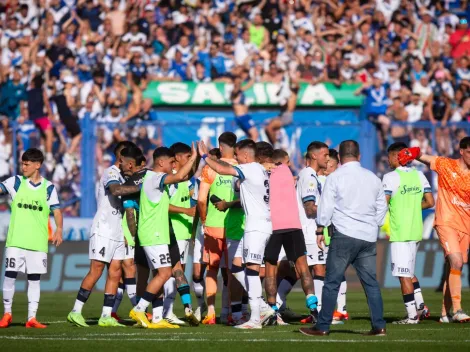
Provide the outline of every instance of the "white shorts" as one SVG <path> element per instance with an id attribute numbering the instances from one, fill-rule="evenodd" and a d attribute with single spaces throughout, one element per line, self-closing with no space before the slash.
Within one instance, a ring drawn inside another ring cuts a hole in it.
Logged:
<path id="1" fill-rule="evenodd" d="M 256 231 L 251 231 L 244 234 L 242 242 L 243 242 L 243 262 L 245 263 L 262 264 L 263 262 L 265 249 L 271 234 L 267 234 L 262 232 Z"/>
<path id="2" fill-rule="evenodd" d="M 180 254 L 180 258 L 181 262 L 182 265 L 186 264 L 188 256 L 189 256 L 189 246 L 190 240 L 177 240 L 179 250 Z"/>
<path id="3" fill-rule="evenodd" d="M 391 264 L 392 276 L 398 277 L 402 277 L 413 278 L 414 276 L 416 256 L 419 246 L 420 242 L 412 241 L 407 242 L 391 242 Z"/>
<path id="4" fill-rule="evenodd" d="M 109 263 L 113 260 L 124 260 L 126 256 L 126 247 L 124 241 L 115 241 L 106 237 L 101 236 L 97 234 L 95 234 L 90 237 L 89 244 L 89 259 Z"/>
<path id="5" fill-rule="evenodd" d="M 311 243 L 313 244 L 306 244 L 307 254 L 307 262 L 308 266 L 319 265 L 325 265 L 326 263 L 327 254 L 328 250 L 327 246 L 325 250 L 320 249 L 316 243 Z"/>
<path id="6" fill-rule="evenodd" d="M 153 269 L 153 270 L 165 267 L 171 267 L 171 261 L 170 257 L 169 246 L 165 244 L 160 245 L 146 246 L 143 247 L 145 252 L 147 259 L 149 267 Z"/>
<path id="7" fill-rule="evenodd" d="M 238 240 L 226 239 L 227 251 L 227 260 L 225 258 L 225 251 L 223 254 L 221 260 L 220 267 L 223 268 L 227 268 L 231 269 L 232 267 L 233 261 L 235 257 L 242 257 L 242 252 L 243 252 L 241 240 Z M 227 265 L 226 264 L 227 261 Z"/>
<path id="8" fill-rule="evenodd" d="M 43 252 L 28 250 L 15 247 L 9 247 L 5 249 L 5 271 L 9 271 L 20 272 L 27 274 L 47 274 L 47 253 Z"/>
<path id="9" fill-rule="evenodd" d="M 197 227 L 194 243 L 193 256 L 193 263 L 202 264 L 202 259 L 204 243 L 204 233 L 202 228 L 202 224 Z"/>
<path id="10" fill-rule="evenodd" d="M 125 247 L 125 255 L 124 260 L 133 259 L 134 259 L 135 255 L 135 246 L 132 246 L 128 245 L 126 246 Z"/>

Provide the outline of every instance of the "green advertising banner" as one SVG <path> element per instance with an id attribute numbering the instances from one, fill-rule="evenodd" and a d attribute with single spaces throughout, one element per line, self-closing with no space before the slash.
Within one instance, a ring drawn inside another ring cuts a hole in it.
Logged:
<path id="1" fill-rule="evenodd" d="M 154 105 L 165 106 L 165 105 L 226 107 L 230 106 L 230 93 L 233 85 L 224 83 L 205 83 L 183 82 L 160 82 L 154 81 L 149 83 L 148 87 L 144 93 L 144 97 L 152 99 Z M 315 85 L 310 85 L 305 83 L 301 83 L 298 98 L 298 106 L 309 107 L 315 106 L 342 107 L 359 107 L 362 103 L 362 96 L 354 96 L 354 91 L 360 86 L 357 84 L 344 84 L 339 88 L 330 83 L 323 83 Z M 279 106 L 279 99 L 277 95 L 279 90 L 279 85 L 272 83 L 256 83 L 250 89 L 245 92 L 248 104 L 252 106 Z"/>

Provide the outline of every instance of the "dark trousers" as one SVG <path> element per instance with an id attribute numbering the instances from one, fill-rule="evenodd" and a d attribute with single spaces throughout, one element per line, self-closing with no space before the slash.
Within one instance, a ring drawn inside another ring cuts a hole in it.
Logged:
<path id="1" fill-rule="evenodd" d="M 318 330 L 328 331 L 332 320 L 339 289 L 347 268 L 351 264 L 355 268 L 362 285 L 365 291 L 370 312 L 372 329 L 378 329 L 385 328 L 386 323 L 383 317 L 383 303 L 379 286 L 376 277 L 376 243 L 361 240 L 346 236 L 336 230 L 331 238 L 326 265 L 326 273 L 322 295 L 322 306 L 316 326 Z"/>

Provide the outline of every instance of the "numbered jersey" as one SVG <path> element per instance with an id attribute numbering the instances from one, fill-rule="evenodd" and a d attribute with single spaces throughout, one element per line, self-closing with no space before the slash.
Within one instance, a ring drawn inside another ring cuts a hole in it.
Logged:
<path id="1" fill-rule="evenodd" d="M 272 233 L 271 217 L 269 203 L 269 180 L 267 172 L 261 164 L 254 162 L 250 163 L 234 166 L 238 174 L 240 185 L 240 196 L 242 205 L 246 216 L 245 233 L 253 231 L 258 231 L 268 234 Z"/>
<path id="2" fill-rule="evenodd" d="M 316 236 L 315 232 L 317 227 L 316 224 L 315 219 L 309 219 L 305 212 L 304 203 L 312 201 L 314 204 L 318 204 L 321 194 L 321 184 L 315 171 L 310 167 L 306 167 L 299 172 L 299 176 L 297 184 L 297 197 L 301 222 L 306 244 L 316 244 Z"/>
<path id="3" fill-rule="evenodd" d="M 115 184 L 121 184 L 125 182 L 121 175 L 119 168 L 114 165 L 105 170 L 99 182 L 97 200 L 97 211 L 92 223 L 91 235 L 97 234 L 97 235 L 111 239 L 115 241 L 124 241 L 124 237 L 122 229 L 122 203 L 120 197 L 112 195 L 109 190 L 110 185 Z"/>

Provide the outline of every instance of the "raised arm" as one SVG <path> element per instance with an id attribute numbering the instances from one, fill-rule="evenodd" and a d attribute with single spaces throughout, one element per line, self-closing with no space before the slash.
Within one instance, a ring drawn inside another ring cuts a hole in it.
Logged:
<path id="1" fill-rule="evenodd" d="M 219 160 L 211 160 L 213 159 L 207 157 L 208 155 L 208 150 L 204 143 L 205 142 L 200 141 L 198 145 L 199 152 L 201 156 L 209 166 L 211 168 L 217 173 L 223 175 L 239 176 L 235 168 L 231 165 L 223 161 Z"/>
<path id="2" fill-rule="evenodd" d="M 208 196 L 210 188 L 209 184 L 201 181 L 198 192 L 198 194 L 197 209 L 202 223 L 204 224 L 206 219 L 207 213 L 207 206 Z"/>
<path id="3" fill-rule="evenodd" d="M 123 196 L 128 195 L 139 192 L 141 188 L 141 185 L 138 186 L 134 185 L 121 185 L 117 183 L 113 183 L 108 186 L 108 188 L 110 192 L 113 196 Z"/>
<path id="4" fill-rule="evenodd" d="M 192 151 L 191 156 L 186 164 L 175 174 L 169 174 L 165 177 L 164 184 L 174 184 L 179 183 L 186 180 L 189 173 L 192 171 L 193 165 L 195 163 L 197 156 L 197 152 L 194 143 L 192 143 Z"/>

